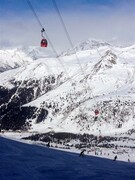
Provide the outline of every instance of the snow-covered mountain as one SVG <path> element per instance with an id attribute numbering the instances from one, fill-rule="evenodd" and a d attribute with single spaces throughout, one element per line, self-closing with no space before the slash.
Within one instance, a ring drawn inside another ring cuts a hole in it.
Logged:
<path id="1" fill-rule="evenodd" d="M 88 50 L 93 49 L 108 47 L 110 47 L 112 46 L 108 43 L 100 40 L 96 41 L 98 40 L 93 40 L 89 39 L 89 40 L 83 42 L 78 44 L 79 45 L 74 46 L 74 48 L 72 49 L 68 49 L 68 50 L 61 53 L 61 56 L 68 56 L 76 53 L 76 52 Z"/>
<path id="2" fill-rule="evenodd" d="M 7 49 L 0 49 L 0 72 L 4 72 L 4 71 L 20 67 L 20 66 L 28 64 L 34 61 L 35 60 L 42 58 L 48 58 L 46 57 L 50 56 L 50 52 L 49 51 L 45 52 L 40 48 L 38 47 L 19 47 L 21 48 Z"/>
<path id="3" fill-rule="evenodd" d="M 134 61 L 135 57 L 135 45 L 123 48 L 111 46 L 107 43 L 92 41 L 88 41 L 77 46 L 73 50 L 69 50 L 57 58 L 48 56 L 45 51 L 41 51 L 35 48 L 31 51 L 24 49 L 20 51 L 12 50 L 11 53 L 18 51 L 14 56 L 10 55 L 4 56 L 2 52 L 0 55 L 0 60 L 3 65 L 6 58 L 10 60 L 6 62 L 7 66 L 11 62 L 18 62 L 18 66 L 10 66 L 11 68 L 1 71 L 0 76 L 0 119 L 1 129 L 26 129 L 30 131 L 45 132 L 50 131 L 97 134 L 113 134 L 117 132 L 126 132 L 135 126 L 134 118 L 135 90 L 135 65 Z M 95 115 L 96 108 L 99 112 L 99 114 Z M 22 62 L 20 62 L 20 57 L 22 57 Z"/>
<path id="4" fill-rule="evenodd" d="M 30 57 L 26 56 L 26 54 L 22 51 L 21 50 L 16 48 L 17 49 L 10 49 L 4 50 L 0 50 L 0 72 L 4 72 L 4 71 L 20 67 L 21 65 L 32 62 L 32 59 Z"/>

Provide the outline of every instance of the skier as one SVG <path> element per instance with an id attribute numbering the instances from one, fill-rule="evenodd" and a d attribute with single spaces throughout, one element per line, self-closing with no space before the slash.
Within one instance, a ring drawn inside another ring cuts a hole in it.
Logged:
<path id="1" fill-rule="evenodd" d="M 84 151 L 86 150 L 82 150 L 80 154 L 79 153 L 79 157 L 84 157 Z"/>
<path id="2" fill-rule="evenodd" d="M 113 160 L 114 161 L 116 161 L 117 157 L 117 155 L 116 155 Z"/>
<path id="3" fill-rule="evenodd" d="M 50 147 L 50 142 L 47 142 L 49 143 L 45 146 Z"/>

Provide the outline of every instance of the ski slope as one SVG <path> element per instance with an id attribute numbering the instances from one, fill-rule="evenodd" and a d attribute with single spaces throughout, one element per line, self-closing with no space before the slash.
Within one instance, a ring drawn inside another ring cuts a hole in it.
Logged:
<path id="1" fill-rule="evenodd" d="M 0 152 L 0 180 L 29 180 L 27 179 L 37 180 L 91 180 L 89 179 L 96 180 L 112 180 L 116 179 L 121 180 L 128 180 L 126 179 L 135 180 L 135 163 L 127 163 L 118 161 L 114 161 L 106 159 L 89 156 L 85 156 L 84 158 L 78 156 L 78 154 L 65 152 L 39 146 L 32 144 L 26 144 L 11 140 L 0 137 L 0 145 L 1 143 Z"/>

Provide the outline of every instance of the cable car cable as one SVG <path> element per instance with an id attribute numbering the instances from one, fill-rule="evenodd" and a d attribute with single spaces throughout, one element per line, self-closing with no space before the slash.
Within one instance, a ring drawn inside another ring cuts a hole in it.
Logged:
<path id="1" fill-rule="evenodd" d="M 30 1 L 31 0 L 26 0 L 28 4 L 34 15 L 37 20 L 37 21 L 41 27 L 43 29 L 44 29 L 42 24 L 35 11 Z"/>
<path id="2" fill-rule="evenodd" d="M 88 91 L 89 89 L 90 91 L 92 96 L 94 101 L 95 101 L 96 105 L 97 103 L 97 101 L 96 101 L 92 91 L 90 87 L 89 83 L 86 82 L 86 78 L 87 80 L 85 72 L 77 55 L 75 49 L 74 51 L 74 47 L 71 39 L 66 26 L 60 12 L 55 0 L 52 0 L 54 6 L 59 17 L 59 18 L 64 30 L 68 40 L 71 46 L 75 53 L 75 55 L 81 70 L 84 76 L 86 85 L 87 87 L 87 88 L 86 87 L 85 89 L 87 93 L 87 89 L 88 87 Z M 100 53 L 99 55 L 101 56 Z"/>
<path id="3" fill-rule="evenodd" d="M 61 15 L 55 0 L 52 0 L 53 3 L 57 13 L 59 17 L 61 23 L 63 27 L 68 40 L 73 50 L 74 47 L 69 34 L 67 30 L 66 26 Z M 83 73 L 84 74 L 85 74 L 79 59 L 78 58 L 76 54 L 76 51 L 75 53 L 76 57 L 79 63 L 79 65 L 81 69 L 81 70 Z"/>

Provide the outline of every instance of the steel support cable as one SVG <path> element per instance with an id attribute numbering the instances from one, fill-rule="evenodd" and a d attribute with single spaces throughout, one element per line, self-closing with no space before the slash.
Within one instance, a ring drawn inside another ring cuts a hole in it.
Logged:
<path id="1" fill-rule="evenodd" d="M 29 6 L 33 13 L 33 14 L 37 20 L 37 21 L 41 27 L 42 28 L 43 28 L 42 24 L 35 11 L 30 1 L 31 0 L 26 0 Z"/>
<path id="2" fill-rule="evenodd" d="M 59 17 L 59 18 L 64 30 L 68 40 L 71 46 L 75 53 L 75 55 L 81 70 L 84 76 L 86 82 L 87 77 L 86 79 L 86 76 L 85 72 L 78 57 L 75 50 L 74 51 L 74 47 L 72 41 L 68 32 L 65 24 L 62 17 L 57 5 L 55 0 L 52 0 L 54 6 Z M 96 104 L 97 104 L 96 100 L 95 99 L 91 89 L 90 89 L 89 82 L 88 85 L 88 89 L 90 90 L 92 97 L 93 95 L 93 98 Z"/>
<path id="3" fill-rule="evenodd" d="M 45 34 L 50 45 L 52 49 L 55 54 L 57 59 L 61 65 L 65 72 L 69 80 L 71 80 L 72 83 L 72 79 L 69 75 L 64 65 L 58 56 L 58 54 L 55 49 L 53 45 L 46 32 L 45 33 Z"/>
<path id="4" fill-rule="evenodd" d="M 64 30 L 68 40 L 72 48 L 74 48 L 74 47 L 69 34 L 68 32 L 65 24 L 62 17 L 57 5 L 55 0 L 52 0 L 57 13 L 59 17 L 59 18 Z M 82 66 L 77 56 L 76 56 L 78 61 L 81 69 L 84 74 L 84 72 Z M 76 55 L 76 51 L 75 54 Z"/>
<path id="5" fill-rule="evenodd" d="M 90 92 L 92 96 L 94 101 L 95 101 L 96 106 L 99 108 L 98 104 L 96 100 L 90 87 L 89 82 L 87 87 L 87 83 L 88 82 L 86 82 L 87 78 L 84 70 L 78 57 L 75 50 L 74 51 L 74 47 L 71 39 L 65 24 L 62 17 L 57 5 L 55 0 L 52 0 L 53 3 L 57 13 L 59 17 L 60 21 L 62 25 L 68 40 L 74 52 L 79 65 L 82 72 L 84 76 L 85 80 L 85 85 L 86 83 L 85 87 L 85 91 L 87 92 L 87 88 L 89 88 L 88 89 Z M 101 57 L 101 54 L 99 52 L 97 48 L 97 51 L 100 57 Z"/>
<path id="6" fill-rule="evenodd" d="M 56 56 L 57 59 L 65 71 L 67 75 L 67 76 L 71 83 L 73 83 L 72 77 L 70 77 L 66 69 L 60 59 L 53 45 L 48 36 L 46 32 L 45 33 L 45 34 L 48 40 L 53 51 L 55 52 Z M 81 102 L 80 105 L 76 106 L 79 108 L 80 111 L 81 106 L 80 108 Z M 75 92 L 74 87 L 73 89 L 75 94 L 76 94 L 76 90 Z M 73 99 L 72 98 L 72 100 L 73 100 Z"/>
<path id="7" fill-rule="evenodd" d="M 74 47 L 71 39 L 69 34 L 67 30 L 67 28 L 64 22 L 60 12 L 57 5 L 55 0 L 52 0 L 55 8 L 57 12 L 61 23 L 63 27 L 68 40 L 71 46 L 75 53 L 76 57 L 77 60 L 81 69 L 81 70 L 85 76 L 86 76 L 82 66 L 78 57 L 75 50 L 74 51 Z M 102 56 L 99 51 L 97 47 L 97 51 L 100 57 Z"/>

